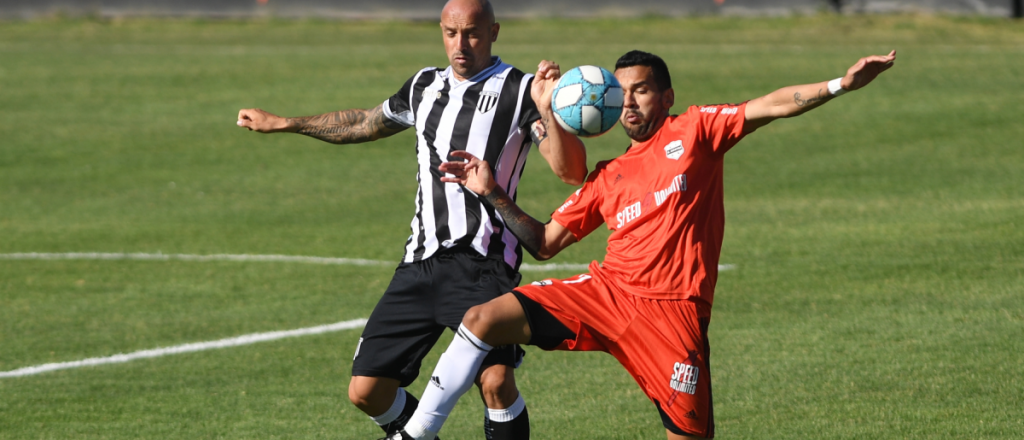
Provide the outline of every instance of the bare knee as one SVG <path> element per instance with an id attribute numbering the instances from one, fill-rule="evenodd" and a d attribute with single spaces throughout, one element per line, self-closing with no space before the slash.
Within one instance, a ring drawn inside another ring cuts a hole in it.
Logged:
<path id="1" fill-rule="evenodd" d="M 382 414 L 388 410 L 393 402 L 398 390 L 399 383 L 396 379 L 355 376 L 351 379 L 348 391 L 348 395 L 351 403 L 368 415 L 375 416 Z"/>
<path id="2" fill-rule="evenodd" d="M 508 408 L 516 401 L 519 396 L 514 377 L 514 368 L 501 365 L 493 365 L 485 368 L 481 371 L 477 382 L 484 402 L 488 408 L 495 409 L 504 409 Z"/>
<path id="3" fill-rule="evenodd" d="M 520 343 L 525 343 L 529 342 L 528 324 L 522 306 L 513 294 L 506 294 L 487 303 L 470 308 L 464 316 L 463 323 L 473 334 L 484 342 L 493 346 Z"/>
<path id="4" fill-rule="evenodd" d="M 463 324 L 475 335 L 486 342 L 486 337 L 489 330 L 493 323 L 494 315 L 487 304 L 482 304 L 470 308 L 463 317 Z"/>

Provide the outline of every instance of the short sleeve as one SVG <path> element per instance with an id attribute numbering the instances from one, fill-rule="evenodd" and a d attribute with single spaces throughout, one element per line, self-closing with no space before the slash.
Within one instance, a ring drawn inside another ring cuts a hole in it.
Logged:
<path id="1" fill-rule="evenodd" d="M 698 108 L 700 135 L 698 141 L 707 146 L 716 154 L 723 154 L 729 150 L 746 135 L 743 131 L 745 120 L 745 114 L 746 102 L 739 104 L 721 104 L 702 106 Z"/>
<path id="2" fill-rule="evenodd" d="M 408 79 L 401 89 L 381 105 L 385 116 L 394 121 L 404 126 L 409 127 L 415 125 L 415 118 L 410 100 L 413 87 L 415 80 L 422 72 Z"/>
<path id="3" fill-rule="evenodd" d="M 600 210 L 601 194 L 603 194 L 600 176 L 604 167 L 605 163 L 600 163 L 597 168 L 588 177 L 584 185 L 566 200 L 564 204 L 552 214 L 552 219 L 573 233 L 577 240 L 581 240 L 605 223 L 603 216 Z"/>
<path id="4" fill-rule="evenodd" d="M 523 92 L 524 94 L 522 101 L 522 105 L 519 117 L 519 127 L 527 132 L 533 123 L 542 118 L 533 99 L 531 93 L 533 75 L 526 75 L 529 77 L 526 83 L 526 86 Z"/>

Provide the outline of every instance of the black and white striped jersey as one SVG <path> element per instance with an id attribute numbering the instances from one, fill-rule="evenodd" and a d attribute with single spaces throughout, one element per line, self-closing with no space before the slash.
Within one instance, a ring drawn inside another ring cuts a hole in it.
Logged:
<path id="1" fill-rule="evenodd" d="M 522 259 L 522 251 L 518 241 L 493 209 L 479 201 L 476 195 L 457 184 L 441 182 L 438 166 L 449 159 L 449 153 L 454 150 L 464 150 L 487 161 L 491 166 L 496 181 L 514 199 L 532 141 L 528 133 L 530 124 L 540 118 L 530 94 L 530 86 L 533 75 L 526 74 L 494 56 L 492 65 L 472 78 L 462 81 L 454 77 L 451 69 L 425 68 L 409 79 L 399 92 L 383 103 L 384 114 L 395 122 L 417 129 L 418 189 L 415 201 L 416 213 L 411 222 L 411 235 L 406 244 L 403 262 L 414 262 L 430 257 L 440 250 L 456 247 L 471 248 L 483 255 L 502 259 L 513 268 L 518 269 Z"/>

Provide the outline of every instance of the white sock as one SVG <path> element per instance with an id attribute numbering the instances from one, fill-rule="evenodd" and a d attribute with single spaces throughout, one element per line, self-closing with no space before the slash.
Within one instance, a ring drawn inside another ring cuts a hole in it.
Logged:
<path id="1" fill-rule="evenodd" d="M 403 388 L 399 388 L 393 403 L 389 409 L 384 414 L 369 417 L 380 426 L 384 426 L 392 422 L 400 416 L 403 410 L 407 400 L 406 396 L 407 392 Z"/>
<path id="2" fill-rule="evenodd" d="M 460 325 L 456 336 L 440 358 L 432 374 L 430 383 L 426 388 L 417 409 L 406 425 L 405 433 L 418 440 L 432 440 L 438 433 L 460 397 L 472 387 L 475 377 L 487 353 L 493 348 L 471 333 L 464 325 Z"/>
<path id="3" fill-rule="evenodd" d="M 519 416 L 525 408 L 525 401 L 521 393 L 516 400 L 508 409 L 495 409 L 487 408 L 487 413 L 486 417 L 490 420 L 496 422 L 509 422 Z"/>

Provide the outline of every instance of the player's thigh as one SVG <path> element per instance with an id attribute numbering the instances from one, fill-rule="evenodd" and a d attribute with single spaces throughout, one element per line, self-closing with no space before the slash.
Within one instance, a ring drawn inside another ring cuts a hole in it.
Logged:
<path id="1" fill-rule="evenodd" d="M 530 340 L 530 332 L 524 309 L 515 295 L 510 293 L 501 296 L 486 303 L 470 308 L 463 320 L 463 325 L 478 338 L 493 346 L 512 344 L 527 344 Z"/>
<path id="2" fill-rule="evenodd" d="M 616 343 L 611 352 L 635 379 L 645 393 L 656 405 L 666 428 L 677 435 L 711 437 L 714 433 L 714 422 L 707 328 L 709 317 L 700 315 L 711 312 L 690 301 L 672 301 L 638 300 L 638 314 L 628 329 Z"/>
<path id="3" fill-rule="evenodd" d="M 519 275 L 500 260 L 466 252 L 449 253 L 436 256 L 438 262 L 437 273 L 433 274 L 437 308 L 437 316 L 438 322 L 450 328 L 457 328 L 463 320 L 467 311 L 472 307 L 484 304 L 509 292 L 518 285 Z"/>
<path id="4" fill-rule="evenodd" d="M 402 264 L 396 271 L 391 283 L 371 314 L 361 336 L 353 363 L 352 376 L 381 377 L 396 379 L 404 387 L 413 382 L 419 374 L 422 360 L 433 346 L 444 330 L 444 326 L 436 323 L 434 300 L 429 293 L 429 283 L 424 283 L 423 271 L 427 271 L 423 264 Z"/>

